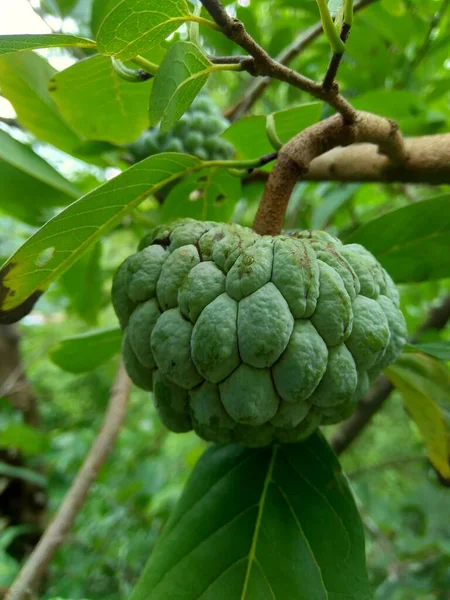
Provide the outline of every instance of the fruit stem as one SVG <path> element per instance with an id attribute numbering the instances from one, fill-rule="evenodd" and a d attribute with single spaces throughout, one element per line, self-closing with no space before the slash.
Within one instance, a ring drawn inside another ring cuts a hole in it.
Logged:
<path id="1" fill-rule="evenodd" d="M 156 75 L 157 72 L 159 67 L 155 64 L 149 61 L 143 57 L 139 55 L 135 57 L 134 57 L 131 62 L 132 62 L 139 66 L 143 69 L 148 73 L 152 75 Z"/>

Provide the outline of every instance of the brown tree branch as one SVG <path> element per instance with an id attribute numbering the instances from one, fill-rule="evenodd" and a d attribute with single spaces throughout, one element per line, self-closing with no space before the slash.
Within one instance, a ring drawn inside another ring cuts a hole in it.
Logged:
<path id="1" fill-rule="evenodd" d="M 380 152 L 388 156 L 391 164 L 402 164 L 407 158 L 403 139 L 395 122 L 379 116 L 364 112 L 356 112 L 354 124 L 346 123 L 341 115 L 335 115 L 306 129 L 286 143 L 279 151 L 278 160 L 268 178 L 265 190 L 254 221 L 253 227 L 259 234 L 277 235 L 281 232 L 288 203 L 295 183 L 306 175 L 313 160 L 337 146 L 347 146 L 354 143 L 367 142 L 377 145 Z"/>
<path id="2" fill-rule="evenodd" d="M 119 433 L 126 415 L 127 406 L 131 383 L 121 363 L 114 383 L 103 425 L 71 487 L 65 497 L 56 515 L 45 531 L 38 544 L 23 567 L 6 595 L 4 600 L 24 600 L 31 591 L 35 588 L 57 550 L 64 540 L 84 502 L 89 491 L 99 472 L 110 452 Z"/>
<path id="3" fill-rule="evenodd" d="M 372 418 L 381 408 L 394 389 L 392 385 L 384 375 L 380 375 L 377 379 L 372 387 L 363 399 L 356 410 L 351 417 L 344 422 L 334 434 L 330 440 L 330 444 L 334 451 L 339 454 L 346 450 L 370 422 Z M 432 308 L 424 322 L 415 335 L 409 340 L 412 342 L 416 341 L 419 335 L 425 331 L 430 330 L 440 330 L 444 328 L 450 319 L 450 294 L 444 298 L 444 300 L 437 306 Z"/>
<path id="4" fill-rule="evenodd" d="M 246 113 L 263 94 L 266 89 L 274 80 L 270 77 L 266 77 L 251 82 L 243 98 L 233 106 L 224 112 L 224 116 L 232 121 L 236 121 Z M 291 43 L 276 56 L 275 60 L 279 63 L 286 66 L 300 54 L 308 46 L 323 33 L 322 23 L 319 22 L 299 34 L 295 40 Z M 378 0 L 361 0 L 355 3 L 354 8 L 355 13 L 372 4 Z"/>
<path id="5" fill-rule="evenodd" d="M 338 147 L 318 157 L 311 162 L 310 169 L 303 179 L 311 181 L 373 182 L 395 182 L 441 184 L 450 183 L 450 133 L 405 139 L 406 160 L 401 164 L 392 164 L 386 156 L 379 153 L 376 146 L 371 144 L 356 144 L 346 148 Z"/>
<path id="6" fill-rule="evenodd" d="M 408 156 L 403 164 L 392 164 L 386 156 L 379 153 L 377 147 L 372 144 L 355 144 L 348 147 L 337 147 L 312 160 L 308 172 L 302 177 L 306 181 L 334 181 L 347 182 L 418 183 L 438 185 L 443 184 L 450 184 L 450 134 L 431 135 L 405 139 L 405 148 Z M 244 184 L 258 180 L 266 182 L 270 173 L 257 170 L 243 180 Z"/>
<path id="7" fill-rule="evenodd" d="M 343 53 L 333 53 L 326 71 L 322 84 L 323 90 L 331 90 L 334 84 L 337 74 L 340 65 L 343 57 Z M 347 40 L 350 33 L 351 26 L 344 23 L 342 27 L 340 35 L 340 39 L 345 43 Z"/>
<path id="8" fill-rule="evenodd" d="M 349 102 L 338 92 L 337 85 L 329 90 L 323 89 L 322 85 L 300 74 L 271 58 L 267 52 L 248 34 L 243 23 L 237 19 L 229 15 L 219 0 L 201 0 L 202 4 L 221 29 L 223 34 L 245 50 L 253 57 L 253 61 L 246 61 L 241 63 L 242 67 L 246 69 L 252 76 L 269 76 L 289 84 L 302 90 L 321 100 L 325 101 L 344 117 L 346 122 L 353 122 L 357 113 Z"/>

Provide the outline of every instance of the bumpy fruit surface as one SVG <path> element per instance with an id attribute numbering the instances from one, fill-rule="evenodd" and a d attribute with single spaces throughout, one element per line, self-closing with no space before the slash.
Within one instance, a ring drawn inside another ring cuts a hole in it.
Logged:
<path id="1" fill-rule="evenodd" d="M 148 130 L 134 143 L 127 147 L 138 162 L 151 155 L 163 152 L 174 152 L 190 154 L 204 160 L 224 160 L 232 158 L 234 151 L 233 146 L 219 136 L 226 129 L 229 123 L 222 115 L 218 107 L 206 95 L 200 95 L 193 102 L 188 110 L 181 118 L 170 132 L 164 133 L 157 127 Z"/>
<path id="2" fill-rule="evenodd" d="M 204 439 L 220 443 L 239 441 L 250 446 L 263 446 L 273 441 L 296 442 L 310 435 L 319 425 L 339 422 L 350 415 L 376 375 L 399 356 L 406 339 L 405 321 L 399 309 L 399 296 L 392 279 L 369 252 L 357 244 L 345 245 L 324 231 L 306 231 L 274 237 L 260 235 L 240 225 L 183 220 L 155 229 L 142 240 L 137 253 L 129 257 L 119 268 L 114 278 L 112 294 L 114 307 L 124 332 L 123 356 L 130 378 L 141 388 L 152 391 L 158 413 L 167 427 L 176 432 L 194 430 Z"/>

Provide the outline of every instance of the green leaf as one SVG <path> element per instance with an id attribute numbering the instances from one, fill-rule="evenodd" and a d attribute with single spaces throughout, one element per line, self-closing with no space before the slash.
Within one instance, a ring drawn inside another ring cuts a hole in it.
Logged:
<path id="1" fill-rule="evenodd" d="M 207 80 L 213 65 L 201 52 L 196 45 L 190 42 L 178 41 L 173 44 L 167 52 L 156 74 L 150 100 L 149 114 L 151 124 L 156 125 L 161 119 L 161 131 L 167 131 L 172 128 L 190 105 Z"/>
<path id="2" fill-rule="evenodd" d="M 90 26 L 93 33 L 97 34 L 104 20 L 116 5 L 122 2 L 122 0 L 93 0 L 92 5 Z"/>
<path id="3" fill-rule="evenodd" d="M 37 300 L 50 284 L 72 265 L 108 231 L 118 224 L 124 216 L 137 206 L 150 194 L 162 188 L 166 184 L 200 168 L 203 163 L 198 159 L 188 155 L 171 153 L 156 155 L 142 161 L 115 178 L 82 197 L 48 222 L 25 243 L 9 260 L 0 271 L 0 323 L 13 322 L 20 319 L 30 311 Z"/>
<path id="4" fill-rule="evenodd" d="M 239 120 L 232 124 L 221 136 L 235 146 L 237 159 L 255 159 L 263 155 L 273 152 L 273 148 L 269 142 L 266 131 L 266 118 L 263 116 L 251 116 Z"/>
<path id="5" fill-rule="evenodd" d="M 99 51 L 103 54 L 116 56 L 120 60 L 130 59 L 160 44 L 183 23 L 190 14 L 186 0 L 126 0 L 118 3 L 104 19 L 98 32 L 97 38 Z"/>
<path id="6" fill-rule="evenodd" d="M 439 359 L 441 360 L 450 361 L 450 341 L 441 341 L 412 344 L 408 345 L 412 351 L 419 351 Z"/>
<path id="7" fill-rule="evenodd" d="M 358 184 L 341 184 L 333 189 L 325 195 L 319 205 L 313 208 L 312 220 L 311 227 L 314 229 L 322 229 L 326 227 L 333 216 L 339 209 L 350 201 L 361 186 Z"/>
<path id="8" fill-rule="evenodd" d="M 41 431 L 23 423 L 9 423 L 4 429 L 0 430 L 0 448 L 12 448 L 27 454 L 33 455 L 42 453 L 48 449 L 48 440 L 45 434 Z"/>
<path id="9" fill-rule="evenodd" d="M 284 143 L 308 127 L 318 122 L 320 119 L 323 104 L 320 102 L 311 102 L 273 113 L 276 129 L 278 136 Z"/>
<path id="10" fill-rule="evenodd" d="M 49 91 L 61 114 L 73 130 L 81 137 L 87 140 L 100 140 L 118 144 L 132 143 L 148 126 L 148 99 L 152 83 L 151 81 L 135 84 L 126 81 L 119 77 L 112 67 L 110 58 L 98 55 L 82 61 L 55 75 L 50 82 Z"/>
<path id="11" fill-rule="evenodd" d="M 80 194 L 76 188 L 64 178 L 28 146 L 14 139 L 5 132 L 0 130 L 0 184 L 1 210 L 31 225 L 39 225 L 48 217 L 47 212 L 54 207 L 65 206 Z"/>
<path id="12" fill-rule="evenodd" d="M 0 87 L 2 91 L 2 95 L 10 101 L 16 112 L 20 123 L 39 139 L 54 145 L 64 151 L 70 153 L 83 142 L 68 125 L 60 114 L 48 91 L 48 82 L 55 75 L 56 71 L 44 58 L 33 52 L 25 52 L 13 55 L 0 57 Z"/>
<path id="13" fill-rule="evenodd" d="M 43 488 L 47 487 L 47 480 L 44 476 L 37 472 L 27 468 L 14 466 L 8 464 L 0 460 L 0 476 L 7 477 L 13 479 L 20 479 Z"/>
<path id="14" fill-rule="evenodd" d="M 50 358 L 55 364 L 65 371 L 78 374 L 93 370 L 120 352 L 122 339 L 122 334 L 119 327 L 108 328 L 89 331 L 79 335 L 66 338 L 61 340 L 55 348 L 50 351 Z"/>
<path id="15" fill-rule="evenodd" d="M 234 145 L 237 152 L 237 158 L 252 159 L 272 152 L 273 148 L 268 139 L 266 129 L 266 116 L 251 116 L 239 120 L 232 124 L 221 136 Z M 322 109 L 322 102 L 312 102 L 293 107 L 288 109 L 272 113 L 277 136 L 284 143 L 303 130 L 319 121 Z"/>
<path id="16" fill-rule="evenodd" d="M 345 243 L 360 243 L 373 253 L 397 283 L 418 282 L 450 277 L 450 255 L 449 251 L 450 241 L 450 195 L 446 194 L 438 197 L 413 204 L 388 213 L 365 224 L 345 239 Z"/>
<path id="17" fill-rule="evenodd" d="M 96 44 L 94 41 L 77 36 L 62 34 L 44 34 L 32 35 L 25 34 L 21 35 L 0 35 L 0 55 L 43 48 L 62 47 L 96 48 Z"/>
<path id="18" fill-rule="evenodd" d="M 204 169 L 187 177 L 170 191 L 161 208 L 161 219 L 164 223 L 182 217 L 188 217 L 200 220 L 227 221 L 231 218 L 236 204 L 239 200 L 241 189 L 241 181 L 223 168 Z"/>
<path id="19" fill-rule="evenodd" d="M 130 600 L 163 600 L 182 596 L 183 600 L 274 600 L 322 600 L 344 598 L 351 600 L 369 600 L 371 596 L 365 565 L 363 530 L 353 498 L 336 458 L 321 435 L 316 433 L 304 443 L 251 449 L 239 445 L 211 446 L 196 465 L 179 502 L 166 525 Z"/>
<path id="20" fill-rule="evenodd" d="M 444 364 L 424 354 L 418 353 L 414 354 L 406 353 L 399 358 L 396 363 L 384 371 L 396 388 L 400 391 L 409 414 L 416 424 L 426 444 L 430 460 L 434 466 L 445 479 L 450 478 L 450 466 L 449 462 L 450 452 L 450 423 L 446 423 L 446 414 L 450 406 L 450 372 Z"/>
<path id="21" fill-rule="evenodd" d="M 90 325 L 96 325 L 99 313 L 102 307 L 104 299 L 103 288 L 103 281 L 104 279 L 100 263 L 102 248 L 101 243 L 97 243 L 92 250 L 87 252 L 67 271 L 63 275 L 60 282 L 62 288 L 70 300 L 69 310 L 75 313 Z"/>

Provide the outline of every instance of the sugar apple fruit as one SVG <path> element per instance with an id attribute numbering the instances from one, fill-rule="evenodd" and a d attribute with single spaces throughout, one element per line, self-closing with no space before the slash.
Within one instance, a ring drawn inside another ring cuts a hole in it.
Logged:
<path id="1" fill-rule="evenodd" d="M 391 278 L 370 253 L 358 244 L 344 244 L 324 231 L 302 231 L 291 235 L 261 236 L 247 228 L 236 225 L 183 219 L 168 225 L 159 226 L 142 240 L 137 253 L 127 258 L 115 275 L 112 291 L 113 304 L 124 333 L 123 354 L 126 369 L 137 386 L 152 391 L 156 408 L 165 425 L 174 432 L 196 431 L 201 438 L 219 443 L 241 442 L 249 446 L 263 446 L 273 441 L 296 442 L 310 435 L 319 425 L 336 423 L 349 416 L 375 376 L 397 358 L 405 343 L 406 329 L 404 318 L 399 308 L 399 294 Z"/>
<path id="2" fill-rule="evenodd" d="M 149 129 L 135 142 L 128 147 L 129 151 L 138 162 L 151 155 L 163 152 L 174 152 L 190 154 L 204 160 L 224 160 L 232 158 L 234 151 L 233 146 L 225 140 L 219 137 L 229 124 L 213 101 L 204 94 L 196 97 L 188 110 L 180 119 L 171 131 L 166 133 L 162 132 L 159 127 Z"/>

